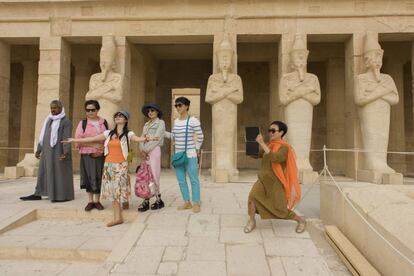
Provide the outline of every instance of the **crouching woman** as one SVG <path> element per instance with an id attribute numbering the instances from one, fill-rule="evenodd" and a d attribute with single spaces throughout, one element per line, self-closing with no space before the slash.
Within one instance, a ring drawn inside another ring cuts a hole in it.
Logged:
<path id="1" fill-rule="evenodd" d="M 287 125 L 280 121 L 273 121 L 268 129 L 270 141 L 268 144 L 265 143 L 261 134 L 257 136 L 256 140 L 264 152 L 260 169 L 258 173 L 258 179 L 251 189 L 248 200 L 248 211 L 250 219 L 244 229 L 244 233 L 249 233 L 256 227 L 255 214 L 259 214 L 262 219 L 280 219 L 293 220 L 297 221 L 296 233 L 301 233 L 305 230 L 306 224 L 306 220 L 298 215 L 292 210 L 299 201 L 301 197 L 301 192 L 297 176 L 297 170 L 295 156 L 293 148 L 288 143 L 283 140 L 283 136 L 287 133 Z"/>

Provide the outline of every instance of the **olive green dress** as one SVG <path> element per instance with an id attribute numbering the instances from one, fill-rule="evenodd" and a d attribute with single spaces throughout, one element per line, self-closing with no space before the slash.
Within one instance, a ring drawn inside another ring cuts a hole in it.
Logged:
<path id="1" fill-rule="evenodd" d="M 292 219 L 296 214 L 292 211 L 288 210 L 287 206 L 287 202 L 283 185 L 272 170 L 272 163 L 281 163 L 283 169 L 285 169 L 288 150 L 287 146 L 283 146 L 276 152 L 271 152 L 267 154 L 263 154 L 261 167 L 258 173 L 258 180 L 253 186 L 249 194 L 249 202 L 253 201 L 256 207 L 256 211 L 262 219 Z"/>

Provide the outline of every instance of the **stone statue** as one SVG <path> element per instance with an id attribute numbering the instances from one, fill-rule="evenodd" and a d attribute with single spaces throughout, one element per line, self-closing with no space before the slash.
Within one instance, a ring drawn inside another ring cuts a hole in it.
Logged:
<path id="1" fill-rule="evenodd" d="M 296 35 L 290 55 L 290 61 L 294 71 L 283 75 L 279 84 L 279 96 L 281 104 L 284 106 L 285 114 L 285 120 L 289 128 L 287 134 L 287 138 L 290 144 L 294 147 L 297 157 L 297 163 L 301 181 L 302 183 L 311 184 L 317 175 L 310 164 L 309 158 L 311 142 L 312 128 L 313 106 L 319 104 L 321 97 L 319 81 L 316 75 L 307 73 L 307 60 L 309 52 L 307 48 L 302 35 Z"/>
<path id="2" fill-rule="evenodd" d="M 225 37 L 221 43 L 216 53 L 217 56 L 219 73 L 212 74 L 209 78 L 207 88 L 205 101 L 212 105 L 212 117 L 213 147 L 213 177 L 215 182 L 228 182 L 233 176 L 237 175 L 236 160 L 236 145 L 237 123 L 237 105 L 243 102 L 243 90 L 241 77 L 231 72 L 231 67 L 233 55 L 235 54 L 227 37 Z"/>
<path id="3" fill-rule="evenodd" d="M 363 149 L 367 151 L 364 155 L 364 169 L 369 171 L 390 174 L 396 173 L 393 169 L 388 166 L 386 152 L 388 148 L 390 120 L 391 105 L 396 105 L 399 101 L 399 95 L 395 84 L 391 76 L 380 72 L 382 65 L 383 52 L 377 40 L 377 36 L 373 33 L 369 33 L 365 36 L 364 53 L 364 62 L 367 72 L 357 76 L 355 92 L 355 101 L 359 108 L 359 116 L 361 129 Z M 381 180 L 365 179 L 375 183 Z"/>
<path id="4" fill-rule="evenodd" d="M 99 112 L 99 115 L 107 120 L 109 125 L 113 125 L 113 116 L 119 109 L 122 98 L 123 89 L 122 91 L 122 75 L 114 71 L 116 64 L 116 44 L 113 36 L 107 36 L 102 38 L 102 46 L 100 54 L 100 63 L 101 73 L 93 74 L 90 79 L 89 90 L 86 95 L 86 101 L 91 99 L 99 101 L 101 108 Z"/>

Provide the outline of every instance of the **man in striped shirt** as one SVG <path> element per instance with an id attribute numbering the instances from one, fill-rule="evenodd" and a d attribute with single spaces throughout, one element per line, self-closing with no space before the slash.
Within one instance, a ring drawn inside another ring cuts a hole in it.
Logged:
<path id="1" fill-rule="evenodd" d="M 195 213 L 200 212 L 200 184 L 198 174 L 198 154 L 202 144 L 204 137 L 199 120 L 194 117 L 189 117 L 188 111 L 190 104 L 190 100 L 185 97 L 178 97 L 175 101 L 175 107 L 180 116 L 174 122 L 174 126 L 172 132 L 172 139 L 174 140 L 175 152 L 183 152 L 185 149 L 185 141 L 187 140 L 187 145 L 186 152 L 188 160 L 186 164 L 180 167 L 176 167 L 176 174 L 182 196 L 185 201 L 183 205 L 178 207 L 178 210 L 192 209 Z M 192 200 L 193 204 L 191 204 L 187 182 L 187 173 L 189 177 L 191 184 Z M 187 120 L 188 122 L 188 126 L 187 137 L 186 136 L 186 132 Z"/>

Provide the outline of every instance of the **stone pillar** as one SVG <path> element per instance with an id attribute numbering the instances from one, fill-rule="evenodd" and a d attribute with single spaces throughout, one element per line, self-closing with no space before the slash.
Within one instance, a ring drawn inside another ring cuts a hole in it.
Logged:
<path id="1" fill-rule="evenodd" d="M 237 181 L 239 173 L 237 169 L 237 152 L 236 152 L 238 148 L 237 143 L 237 129 L 236 129 L 234 145 L 234 149 L 228 149 L 235 152 L 233 160 L 233 165 L 234 171 L 229 173 L 227 170 L 222 170 L 216 167 L 215 156 L 216 149 L 214 135 L 211 135 L 212 139 L 212 153 L 211 157 L 212 159 L 212 163 L 211 176 L 213 181 L 222 183 L 232 181 Z M 234 52 L 232 59 L 231 70 L 232 73 L 237 74 L 237 34 L 226 33 L 222 32 L 214 35 L 213 48 L 213 74 L 219 73 L 217 52 L 220 48 L 221 43 L 225 37 L 226 34 Z M 214 134 L 214 125 L 211 130 Z M 236 116 L 237 119 L 237 113 Z"/>
<path id="2" fill-rule="evenodd" d="M 38 90 L 36 110 L 35 136 L 34 145 L 34 149 L 36 150 L 40 132 L 44 121 L 50 112 L 50 102 L 57 99 L 61 100 L 65 108 L 65 112 L 69 114 L 70 107 L 69 103 L 70 77 L 70 69 L 71 55 L 70 44 L 60 37 L 41 37 L 39 45 L 40 55 L 39 65 Z M 25 176 L 36 176 L 37 174 L 38 161 L 34 156 L 34 154 L 26 154 L 25 158 L 16 166 L 25 167 Z"/>
<path id="3" fill-rule="evenodd" d="M 347 126 L 345 118 L 345 106 L 344 104 L 345 100 L 344 65 L 344 57 L 336 57 L 334 58 L 329 58 L 327 65 L 327 74 L 326 105 L 327 113 L 326 117 L 327 131 L 327 147 L 332 148 L 346 148 L 345 139 L 345 130 Z M 328 165 L 332 173 L 337 174 L 345 174 L 346 162 L 346 153 L 342 152 L 327 152 Z"/>
<path id="4" fill-rule="evenodd" d="M 8 147 L 8 138 L 9 132 L 8 128 L 9 124 L 9 108 L 10 86 L 10 68 L 11 64 L 10 57 L 10 45 L 4 42 L 0 41 L 0 127 L 0 147 Z M 7 166 L 8 153 L 8 149 L 0 149 L 0 171 L 3 171 L 5 166 Z"/>
<path id="5" fill-rule="evenodd" d="M 89 88 L 89 79 L 92 73 L 91 67 L 89 63 L 86 55 L 80 54 L 77 59 L 72 61 L 74 68 L 74 80 L 73 84 L 74 88 L 73 103 L 71 107 L 72 112 L 73 134 L 74 135 L 78 124 L 80 120 L 85 118 L 84 105 L 85 100 L 85 96 Z M 80 160 L 80 156 L 78 150 L 74 150 L 72 159 L 74 171 L 78 171 Z"/>
<path id="6" fill-rule="evenodd" d="M 60 37 L 41 37 L 39 47 L 40 53 L 38 87 L 38 98 L 36 110 L 35 144 L 35 149 L 37 146 L 38 138 L 45 119 L 50 112 L 50 101 L 58 99 L 63 102 L 66 111 L 68 114 L 70 109 L 69 102 L 70 72 L 71 52 L 69 43 Z"/>
<path id="7" fill-rule="evenodd" d="M 130 106 L 130 102 L 131 94 L 130 96 L 131 78 L 131 45 L 127 38 L 123 36 L 115 37 L 117 46 L 117 69 L 116 71 L 123 75 L 123 96 L 121 106 L 122 109 L 129 111 Z"/>
<path id="8" fill-rule="evenodd" d="M 397 88 L 399 95 L 399 101 L 397 105 L 391 107 L 389 140 L 388 151 L 396 151 L 398 152 L 405 151 L 405 140 L 406 136 L 405 133 L 404 110 L 404 81 L 403 68 L 405 61 L 404 59 L 398 57 L 398 52 L 393 52 L 396 54 L 392 55 L 395 59 L 389 59 L 386 66 L 387 72 L 393 79 Z M 397 172 L 402 173 L 406 173 L 406 156 L 399 154 L 388 154 L 388 161 L 390 166 Z"/>
<path id="9" fill-rule="evenodd" d="M 37 85 L 38 65 L 38 61 L 34 60 L 26 60 L 22 62 L 24 72 L 23 73 L 23 91 L 21 107 L 20 137 L 20 148 L 29 148 L 33 147 L 33 142 L 35 138 L 35 120 L 37 96 Z M 19 150 L 19 160 L 23 159 L 27 150 Z"/>
<path id="10" fill-rule="evenodd" d="M 354 98 L 355 83 L 355 79 L 358 74 L 362 72 L 363 66 L 362 52 L 363 52 L 363 33 L 355 33 L 345 42 L 345 120 L 347 123 L 345 134 L 345 140 L 346 148 L 352 149 L 355 148 L 361 148 L 361 134 L 359 130 L 359 120 L 357 115 L 357 111 Z M 356 173 L 362 161 L 362 154 L 348 153 L 346 155 L 346 176 L 356 178 Z"/>
<path id="11" fill-rule="evenodd" d="M 282 118 L 281 113 L 282 107 L 279 101 L 278 92 L 278 64 L 276 61 L 273 61 L 269 62 L 269 72 L 270 78 L 269 76 L 270 84 L 270 88 L 269 105 L 270 103 L 269 112 L 269 122 L 273 121 L 276 118 Z"/>

